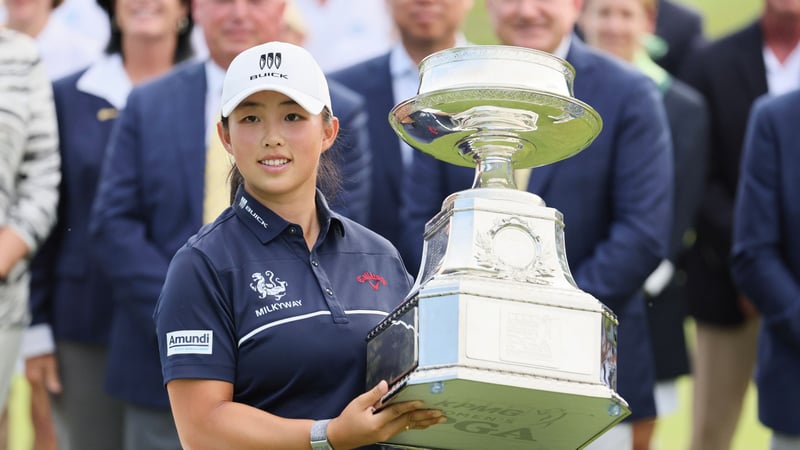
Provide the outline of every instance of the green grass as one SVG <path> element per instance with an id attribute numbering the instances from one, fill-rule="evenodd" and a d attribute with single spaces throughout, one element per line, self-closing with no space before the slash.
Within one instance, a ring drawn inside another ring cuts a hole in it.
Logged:
<path id="1" fill-rule="evenodd" d="M 689 448 L 692 415 L 691 411 L 692 403 L 692 380 L 690 376 L 685 376 L 678 379 L 678 391 L 679 399 L 678 408 L 674 413 L 659 420 L 653 442 L 652 450 L 680 450 Z M 767 450 L 771 432 L 757 420 L 757 390 L 752 382 L 746 394 L 738 426 L 732 443 L 731 450 Z M 694 344 L 694 326 L 691 319 L 685 322 L 685 330 L 690 351 Z"/>
<path id="2" fill-rule="evenodd" d="M 30 423 L 30 409 L 29 400 L 30 390 L 26 381 L 23 375 L 19 374 L 14 377 L 8 401 L 8 431 L 9 437 L 8 450 L 29 450 L 33 448 L 33 438 L 32 427 Z"/>
<path id="3" fill-rule="evenodd" d="M 705 19 L 705 31 L 707 36 L 711 38 L 718 37 L 744 25 L 755 19 L 759 14 L 762 8 L 763 0 L 678 0 L 678 1 L 695 9 L 701 13 Z"/>
<path id="4" fill-rule="evenodd" d="M 680 450 L 689 448 L 691 425 L 691 402 L 692 382 L 691 377 L 685 376 L 678 379 L 679 403 L 679 408 L 672 414 L 659 420 L 654 437 L 651 450 Z M 746 395 L 742 414 L 734 439 L 731 450 L 767 450 L 771 432 L 758 422 L 756 412 L 757 392 L 752 383 Z"/>

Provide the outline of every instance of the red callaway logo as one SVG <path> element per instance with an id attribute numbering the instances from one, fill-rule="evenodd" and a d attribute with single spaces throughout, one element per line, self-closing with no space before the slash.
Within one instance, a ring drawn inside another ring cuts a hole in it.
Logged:
<path id="1" fill-rule="evenodd" d="M 376 291 L 380 288 L 381 285 L 386 286 L 387 284 L 384 278 L 379 275 L 368 272 L 365 272 L 357 277 L 357 281 L 362 284 L 366 282 Z"/>

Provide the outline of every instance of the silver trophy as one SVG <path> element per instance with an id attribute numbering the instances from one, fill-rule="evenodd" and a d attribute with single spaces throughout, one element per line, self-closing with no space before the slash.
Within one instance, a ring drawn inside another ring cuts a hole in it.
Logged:
<path id="1" fill-rule="evenodd" d="M 422 266 L 413 288 L 402 304 L 368 334 L 367 387 L 385 378 L 391 387 L 383 403 L 422 399 L 427 407 L 443 410 L 449 421 L 424 430 L 407 430 L 386 443 L 396 447 L 459 450 L 514 449 L 580 449 L 630 414 L 627 404 L 616 392 L 617 318 L 605 305 L 575 285 L 565 257 L 564 224 L 560 211 L 547 207 L 539 196 L 515 189 L 514 169 L 529 169 L 565 159 L 587 147 L 599 133 L 603 124 L 597 112 L 571 95 L 575 69 L 565 61 L 545 52 L 510 46 L 475 46 L 447 49 L 422 60 L 418 95 L 396 106 L 388 116 L 392 126 L 405 143 L 451 164 L 477 168 L 473 188 L 450 195 L 425 227 Z"/>

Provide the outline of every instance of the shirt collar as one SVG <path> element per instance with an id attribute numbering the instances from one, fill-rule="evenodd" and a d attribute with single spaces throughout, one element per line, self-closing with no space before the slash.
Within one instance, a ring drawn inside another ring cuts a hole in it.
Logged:
<path id="1" fill-rule="evenodd" d="M 222 88 L 226 71 L 210 59 L 204 63 L 206 80 L 206 123 L 216 123 L 220 117 Z"/>
<path id="2" fill-rule="evenodd" d="M 418 77 L 418 65 L 414 62 L 401 42 L 397 42 L 390 52 L 390 72 L 393 78 L 405 76 L 412 74 Z M 456 35 L 456 42 L 455 47 L 458 47 L 472 45 L 461 32 Z"/>
<path id="3" fill-rule="evenodd" d="M 120 53 L 113 53 L 104 55 L 88 68 L 84 74 L 80 77 L 77 83 L 77 89 L 82 92 L 101 98 L 107 101 L 114 107 L 119 110 L 124 109 L 128 95 L 132 88 L 132 84 L 125 71 Z"/>
<path id="4" fill-rule="evenodd" d="M 566 60 L 570 47 L 572 40 L 572 34 L 567 34 L 561 41 L 557 47 L 552 54 L 562 59 Z"/>
<path id="5" fill-rule="evenodd" d="M 232 208 L 241 221 L 256 235 L 261 242 L 265 244 L 273 240 L 291 226 L 298 226 L 287 221 L 262 204 L 244 190 L 243 186 L 239 186 Z M 327 238 L 329 229 L 334 231 L 343 238 L 345 231 L 342 216 L 331 210 L 321 192 L 317 190 L 315 201 L 320 222 L 320 236 Z"/>
<path id="6" fill-rule="evenodd" d="M 327 234 L 330 229 L 337 233 L 340 237 L 344 237 L 345 231 L 343 216 L 337 213 L 330 208 L 323 194 L 317 189 L 315 199 L 319 218 L 321 226 L 321 233 Z"/>
<path id="7" fill-rule="evenodd" d="M 668 72 L 652 60 L 648 53 L 643 49 L 636 52 L 633 63 L 636 67 L 651 78 L 658 86 L 661 92 L 664 93 L 669 87 L 671 83 L 671 77 Z"/>
<path id="8" fill-rule="evenodd" d="M 225 70 L 209 59 L 205 63 L 205 71 L 207 83 L 207 88 L 209 92 L 213 92 L 220 96 L 225 75 Z"/>
<path id="9" fill-rule="evenodd" d="M 398 43 L 391 50 L 389 58 L 390 58 L 389 65 L 391 74 L 393 78 L 397 78 L 410 75 L 417 75 L 418 71 L 418 67 L 411 58 L 404 46 L 400 43 Z"/>
<path id="10" fill-rule="evenodd" d="M 769 95 L 778 95 L 796 89 L 800 86 L 800 77 L 797 76 L 800 71 L 800 44 L 797 44 L 784 61 L 785 62 L 781 63 L 770 48 L 765 45 L 763 49 L 763 57 L 766 70 L 766 76 Z"/>

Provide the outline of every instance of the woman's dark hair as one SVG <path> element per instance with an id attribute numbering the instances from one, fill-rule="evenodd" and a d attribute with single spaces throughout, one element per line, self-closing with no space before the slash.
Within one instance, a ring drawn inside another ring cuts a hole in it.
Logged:
<path id="1" fill-rule="evenodd" d="M 193 20 L 191 16 L 191 0 L 180 0 L 182 5 L 187 8 L 187 15 L 176 24 L 176 29 L 178 36 L 173 62 L 177 64 L 190 58 L 194 55 L 191 40 L 193 25 Z M 116 22 L 115 9 L 115 0 L 96 0 L 109 16 L 110 34 L 109 40 L 105 50 L 106 54 L 120 53 L 124 59 L 124 55 L 122 52 L 122 33 Z"/>
<path id="2" fill-rule="evenodd" d="M 337 155 L 339 144 L 339 136 L 331 147 L 321 155 L 318 168 L 317 181 L 317 186 L 325 196 L 329 203 L 334 200 L 341 190 L 340 174 Z M 230 201 L 232 205 L 235 198 L 237 190 L 244 180 L 236 165 L 233 165 L 228 177 L 230 181 Z M 329 123 L 333 117 L 331 112 L 326 106 L 321 113 L 324 122 Z M 222 126 L 227 129 L 228 127 L 228 117 L 221 117 Z"/>

